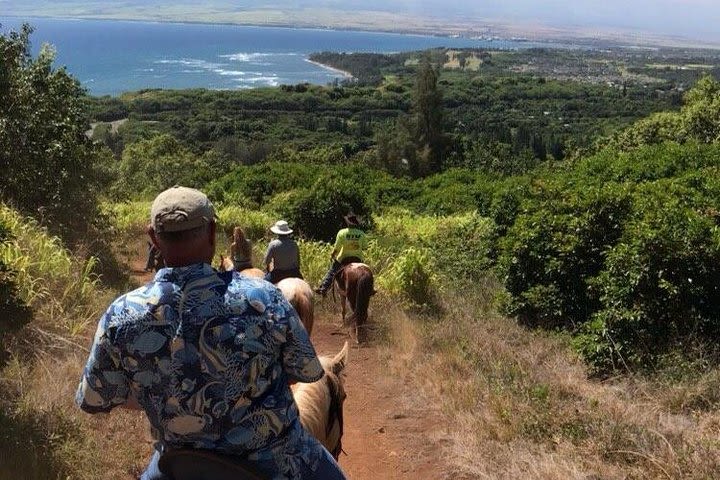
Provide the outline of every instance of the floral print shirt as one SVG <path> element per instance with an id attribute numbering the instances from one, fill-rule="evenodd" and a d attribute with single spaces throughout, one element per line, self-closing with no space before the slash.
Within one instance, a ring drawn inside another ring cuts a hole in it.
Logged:
<path id="1" fill-rule="evenodd" d="M 324 373 L 310 340 L 297 315 L 278 289 L 263 280 L 246 277 L 236 272 L 216 272 L 209 264 L 199 263 L 191 266 L 160 269 L 152 282 L 115 300 L 100 320 L 91 351 L 76 397 L 79 406 L 89 413 L 106 412 L 134 396 L 147 414 L 159 449 L 170 447 L 202 448 L 240 456 L 254 462 L 278 479 L 299 477 L 303 469 L 315 469 L 323 449 L 299 424 L 298 411 L 287 381 L 313 382 L 321 378 Z"/>

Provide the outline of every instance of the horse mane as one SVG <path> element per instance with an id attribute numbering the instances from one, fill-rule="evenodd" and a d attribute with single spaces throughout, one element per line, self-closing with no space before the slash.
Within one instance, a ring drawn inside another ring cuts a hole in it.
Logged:
<path id="1" fill-rule="evenodd" d="M 289 277 L 278 282 L 277 286 L 282 292 L 285 297 L 296 311 L 309 335 L 311 334 L 314 322 L 314 314 L 313 293 L 311 288 L 304 280 L 294 277 Z"/>
<path id="2" fill-rule="evenodd" d="M 234 271 L 234 264 L 231 257 L 227 257 L 221 254 L 218 269 L 220 271 Z M 264 278 L 264 272 L 258 268 L 252 267 L 240 271 L 241 274 L 252 277 L 260 278 Z"/>
<path id="3" fill-rule="evenodd" d="M 295 385 L 293 394 L 299 411 L 299 419 L 304 428 L 319 441 L 337 458 L 342 449 L 341 442 L 343 431 L 343 404 L 345 397 L 343 371 L 347 362 L 348 345 L 346 341 L 344 346 L 340 353 L 334 357 L 326 356 L 321 356 L 320 361 L 325 372 L 324 378 L 312 383 L 301 383 Z"/>

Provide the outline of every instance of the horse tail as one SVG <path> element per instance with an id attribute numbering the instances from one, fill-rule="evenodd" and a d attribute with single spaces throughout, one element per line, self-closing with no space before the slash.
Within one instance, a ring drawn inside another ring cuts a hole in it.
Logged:
<path id="1" fill-rule="evenodd" d="M 358 326 L 363 325 L 367 320 L 370 297 L 374 294 L 374 279 L 372 273 L 368 271 L 363 271 L 363 273 L 359 276 L 356 287 L 356 296 L 353 311 L 348 318 L 348 323 L 357 325 Z"/>

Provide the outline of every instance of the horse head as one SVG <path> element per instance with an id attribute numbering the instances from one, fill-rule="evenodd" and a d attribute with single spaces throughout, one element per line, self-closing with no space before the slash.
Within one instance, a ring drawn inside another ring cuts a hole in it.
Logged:
<path id="1" fill-rule="evenodd" d="M 337 459 L 342 450 L 343 420 L 343 406 L 346 396 L 344 385 L 344 370 L 347 364 L 349 347 L 346 341 L 343 348 L 335 357 L 321 356 L 320 361 L 325 372 L 324 377 L 314 383 L 306 384 L 297 384 L 294 393 L 295 400 L 298 407 L 301 424 Z"/>
<path id="2" fill-rule="evenodd" d="M 234 265 L 232 260 L 230 257 L 226 257 L 222 255 L 220 255 L 220 259 L 218 267 L 219 272 L 220 271 L 230 271 L 234 270 Z"/>

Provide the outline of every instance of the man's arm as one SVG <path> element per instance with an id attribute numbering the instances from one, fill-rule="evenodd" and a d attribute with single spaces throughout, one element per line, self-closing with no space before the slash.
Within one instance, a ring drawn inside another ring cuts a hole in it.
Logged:
<path id="1" fill-rule="evenodd" d="M 265 270 L 269 272 L 269 268 L 270 262 L 271 262 L 273 257 L 274 247 L 273 241 L 271 241 L 267 248 L 263 261 L 263 265 L 265 266 Z"/>
<path id="2" fill-rule="evenodd" d="M 76 394 L 76 402 L 81 409 L 91 414 L 95 413 L 108 412 L 117 406 L 127 404 L 130 388 L 128 380 L 122 367 L 119 350 L 113 345 L 107 330 L 113 311 L 112 305 L 99 322 L 97 330 L 94 338 L 93 345 Z"/>

